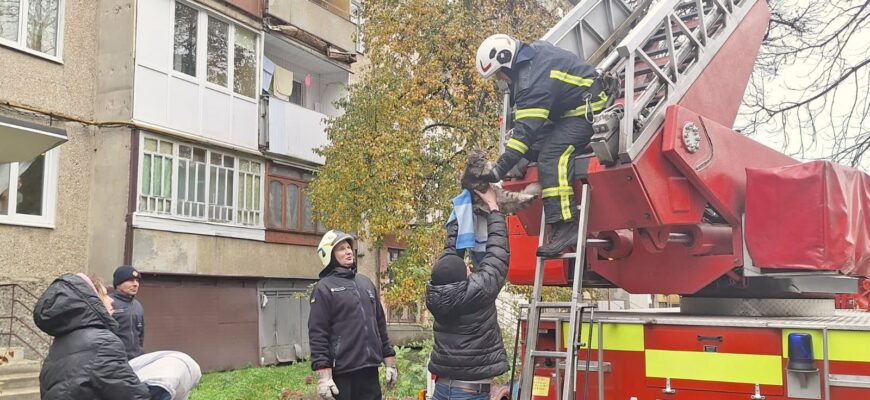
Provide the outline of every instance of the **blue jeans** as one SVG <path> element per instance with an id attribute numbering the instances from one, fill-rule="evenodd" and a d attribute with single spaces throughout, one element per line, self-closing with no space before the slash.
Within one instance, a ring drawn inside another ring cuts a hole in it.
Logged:
<path id="1" fill-rule="evenodd" d="M 455 387 L 449 387 L 442 383 L 436 383 L 434 393 L 433 400 L 490 400 L 490 394 L 470 391 L 471 390 Z"/>

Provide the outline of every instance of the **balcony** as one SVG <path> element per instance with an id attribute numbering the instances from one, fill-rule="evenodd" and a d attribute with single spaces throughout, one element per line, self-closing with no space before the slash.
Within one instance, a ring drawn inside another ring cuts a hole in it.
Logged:
<path id="1" fill-rule="evenodd" d="M 272 97 L 269 101 L 268 120 L 269 126 L 268 135 L 270 152 L 283 155 L 318 164 L 324 164 L 324 158 L 315 154 L 313 150 L 328 143 L 326 132 L 325 114 L 288 102 Z"/>
<path id="2" fill-rule="evenodd" d="M 355 47 L 353 36 L 356 30 L 356 25 L 349 20 L 350 0 L 273 0 L 268 9 L 268 14 L 280 19 L 323 39 L 345 51 L 353 51 Z"/>

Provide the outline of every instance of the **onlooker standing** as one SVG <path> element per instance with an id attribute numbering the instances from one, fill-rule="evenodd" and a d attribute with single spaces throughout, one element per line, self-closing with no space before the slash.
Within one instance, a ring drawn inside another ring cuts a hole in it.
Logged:
<path id="1" fill-rule="evenodd" d="M 144 309 L 139 301 L 135 299 L 139 289 L 141 274 L 132 266 L 123 265 L 117 268 L 113 275 L 114 292 L 110 296 L 115 300 L 114 304 L 115 310 L 114 317 L 119 325 L 118 334 L 125 346 L 128 359 L 132 359 L 143 354 L 145 330 L 144 324 Z"/>
<path id="2" fill-rule="evenodd" d="M 441 256 L 434 264 L 427 288 L 426 305 L 435 318 L 433 327 L 435 343 L 428 367 L 429 371 L 437 376 L 433 400 L 459 399 L 476 400 L 489 400 L 491 379 L 509 370 L 506 354 L 498 322 L 496 299 L 506 280 L 509 256 L 509 244 L 504 214 L 500 213 L 494 190 L 490 189 L 486 193 L 477 192 L 492 211 L 486 216 L 488 230 L 485 256 L 472 273 L 464 262 L 464 250 L 456 250 L 458 224 L 452 221 L 447 227 L 448 238 Z"/>
<path id="3" fill-rule="evenodd" d="M 396 382 L 398 374 L 395 364 L 395 353 L 387 335 L 384 312 L 375 286 L 366 276 L 357 273 L 352 236 L 332 229 L 324 235 L 316 251 L 324 267 L 310 297 L 309 335 L 312 368 L 318 375 L 318 394 L 324 400 L 381 400 L 382 396 L 378 374 L 378 366 L 383 362 L 386 367 L 386 379 L 388 387 Z"/>

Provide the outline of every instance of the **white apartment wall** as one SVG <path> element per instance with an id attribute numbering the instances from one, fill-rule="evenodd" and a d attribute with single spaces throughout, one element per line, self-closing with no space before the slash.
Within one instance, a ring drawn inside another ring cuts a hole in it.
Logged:
<path id="1" fill-rule="evenodd" d="M 234 93 L 232 88 L 233 70 L 233 51 L 229 51 L 228 70 L 229 87 L 223 87 L 206 81 L 205 63 L 207 48 L 207 38 L 206 31 L 210 14 L 230 24 L 229 40 L 232 40 L 235 27 L 243 27 L 260 35 L 258 31 L 216 14 L 207 13 L 195 4 L 177 0 L 200 11 L 198 22 L 199 28 L 197 39 L 197 65 L 195 77 L 173 70 L 173 51 L 175 0 L 149 0 L 137 2 L 136 66 L 135 64 L 133 119 L 139 122 L 198 136 L 218 142 L 254 150 L 258 148 L 258 90 L 251 98 Z M 258 38 L 257 44 L 258 50 L 262 42 Z M 254 71 L 261 70 L 258 65 Z"/>

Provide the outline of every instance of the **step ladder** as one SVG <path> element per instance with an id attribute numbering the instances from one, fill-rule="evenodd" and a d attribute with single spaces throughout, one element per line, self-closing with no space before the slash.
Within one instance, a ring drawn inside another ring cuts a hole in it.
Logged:
<path id="1" fill-rule="evenodd" d="M 533 290 L 527 314 L 526 338 L 520 380 L 520 400 L 531 400 L 536 357 L 554 358 L 558 361 L 564 361 L 564 379 L 559 398 L 566 400 L 574 398 L 572 394 L 576 392 L 577 354 L 579 332 L 583 311 L 596 307 L 582 303 L 583 277 L 585 266 L 585 255 L 589 210 L 590 186 L 583 183 L 581 194 L 578 200 L 578 239 L 575 253 L 564 253 L 555 258 L 563 259 L 574 258 L 573 287 L 571 300 L 567 302 L 542 302 L 544 257 L 537 257 Z M 537 351 L 537 338 L 542 309 L 553 309 L 564 308 L 570 309 L 568 339 L 565 351 Z M 543 210 L 539 238 L 539 247 L 544 244 L 545 228 L 545 220 Z"/>

